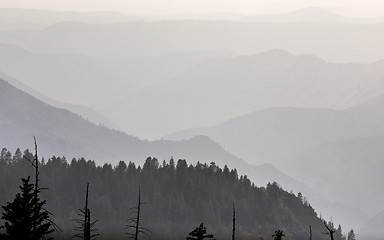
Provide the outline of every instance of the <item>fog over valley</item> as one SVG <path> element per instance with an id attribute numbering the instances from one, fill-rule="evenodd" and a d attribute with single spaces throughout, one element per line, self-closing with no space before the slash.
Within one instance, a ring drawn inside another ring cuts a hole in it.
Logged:
<path id="1" fill-rule="evenodd" d="M 377 240 L 383 237 L 384 211 L 384 194 L 380 191 L 384 176 L 384 16 L 382 2 L 372 0 L 367 2 L 278 0 L 255 3 L 247 0 L 207 1 L 131 1 L 91 2 L 83 0 L 78 3 L 38 0 L 34 4 L 22 0 L 0 2 L 0 203 L 1 207 L 0 239 L 26 239 L 34 234 L 62 239 L 76 238 L 81 239 L 144 239 L 147 233 L 152 239 L 201 239 L 198 231 L 205 231 L 205 238 L 260 239 L 297 240 L 309 238 L 339 240 Z M 27 214 L 30 209 L 32 215 L 41 210 L 45 230 L 35 233 L 37 222 L 18 225 L 11 219 L 28 219 L 14 214 L 18 212 Z M 44 215 L 45 208 L 13 210 L 24 206 L 11 204 L 29 195 L 32 202 L 37 193 L 52 215 Z M 41 181 L 43 190 L 32 191 Z M 52 220 L 62 230 L 56 232 Z M 39 174 L 35 183 L 34 166 Z M 79 209 L 82 219 L 75 221 Z"/>

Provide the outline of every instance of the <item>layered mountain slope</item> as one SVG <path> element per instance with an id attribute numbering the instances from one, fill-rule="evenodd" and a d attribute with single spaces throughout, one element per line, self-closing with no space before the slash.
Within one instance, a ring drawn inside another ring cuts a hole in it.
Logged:
<path id="1" fill-rule="evenodd" d="M 382 104 L 375 104 L 341 110 L 324 109 L 274 108 L 258 111 L 236 118 L 227 121 L 215 126 L 203 128 L 199 128 L 183 131 L 169 135 L 165 138 L 172 139 L 188 139 L 197 135 L 203 135 L 208 136 L 219 143 L 226 149 L 251 162 L 256 163 L 264 161 L 269 161 L 279 164 L 284 163 L 286 159 L 306 150 L 328 142 L 334 142 L 352 138 L 384 135 L 384 113 Z"/>
<path id="2" fill-rule="evenodd" d="M 332 24 L 300 22 L 285 23 L 267 22 L 250 23 L 230 21 L 191 21 L 163 21 L 159 22 L 147 21 L 112 24 L 88 24 L 72 22 L 62 22 L 54 24 L 40 31 L 5 31 L 0 33 L 0 42 L 14 44 L 29 50 L 42 53 L 68 53 L 111 58 L 134 56 L 153 56 L 177 51 L 198 51 L 221 48 L 229 49 L 242 54 L 247 54 L 275 48 L 280 48 L 296 53 L 312 53 L 330 61 L 345 62 L 371 62 L 384 59 L 384 48 L 381 44 L 384 38 L 383 24 Z"/>
<path id="3" fill-rule="evenodd" d="M 14 46 L 0 43 L 0 62 L 1 70 L 52 99 L 73 104 L 89 106 L 95 109 L 108 105 L 124 97 L 157 83 L 181 74 L 193 67 L 209 59 L 221 56 L 233 56 L 231 52 L 224 50 L 216 50 L 200 52 L 183 52 L 154 57 L 123 58 L 121 59 L 103 59 L 73 54 L 38 54 L 24 50 Z"/>
<path id="4" fill-rule="evenodd" d="M 43 102 L 60 109 L 66 109 L 98 125 L 102 125 L 114 129 L 119 129 L 119 127 L 104 116 L 100 113 L 93 109 L 89 107 L 84 106 L 65 103 L 59 101 L 53 100 L 43 95 L 32 88 L 21 82 L 16 79 L 9 76 L 4 73 L 0 72 L 0 78 L 8 82 L 20 90 L 27 93 Z"/>
<path id="5" fill-rule="evenodd" d="M 65 155 L 69 160 L 73 157 L 82 157 L 95 160 L 99 165 L 106 162 L 114 164 L 121 160 L 130 161 L 141 163 L 149 156 L 155 157 L 161 160 L 168 160 L 172 157 L 176 159 L 187 159 L 191 162 L 209 163 L 214 162 L 219 166 L 227 165 L 231 168 L 237 168 L 240 174 L 247 174 L 252 181 L 259 185 L 264 185 L 269 181 L 279 181 L 285 189 L 298 191 L 305 189 L 304 185 L 289 177 L 272 166 L 267 167 L 268 171 L 265 171 L 266 166 L 253 166 L 226 152 L 223 148 L 206 137 L 200 136 L 187 141 L 144 141 L 121 132 L 98 126 L 64 109 L 55 108 L 40 101 L 24 92 L 17 89 L 5 81 L 0 80 L 0 130 L 1 134 L 0 145 L 12 151 L 19 147 L 24 149 L 33 147 L 33 135 L 38 139 L 40 156 L 50 157 L 54 155 L 59 156 Z"/>
<path id="6" fill-rule="evenodd" d="M 177 142 L 171 141 L 165 141 L 151 142 L 143 141 L 120 132 L 101 127 L 89 122 L 65 109 L 58 109 L 46 104 L 23 92 L 15 88 L 5 81 L 1 80 L 0 84 L 1 128 L 1 146 L 11 149 L 15 149 L 16 147 L 25 148 L 32 145 L 32 137 L 36 136 L 40 144 L 41 155 L 48 157 L 52 155 L 82 156 L 93 159 L 100 163 L 105 162 L 115 163 L 122 159 L 138 161 L 142 161 L 149 155 L 163 157 L 168 160 L 171 156 L 185 158 L 188 156 L 177 156 L 183 151 L 180 149 L 185 149 L 185 154 L 198 153 L 198 149 L 208 154 L 206 150 L 212 149 L 219 150 L 217 159 L 211 159 L 212 162 L 220 159 L 218 158 L 236 161 L 235 158 L 226 153 L 217 145 L 207 139 L 202 145 L 199 140 Z M 212 150 L 210 157 L 215 156 L 215 151 Z M 173 149 L 177 149 L 180 151 L 175 154 Z M 202 160 L 197 157 L 194 161 Z M 197 151 L 188 151 L 193 149 Z M 211 144 L 211 148 L 207 147 Z"/>
<path id="7" fill-rule="evenodd" d="M 342 108 L 357 105 L 384 92 L 384 62 L 365 65 L 361 64 L 337 64 L 329 63 L 310 55 L 293 55 L 280 49 L 249 56 L 215 59 L 202 64 L 194 69 L 169 81 L 158 84 L 120 101 L 104 111 L 128 132 L 136 135 L 150 137 L 158 137 L 173 131 L 182 130 L 188 128 L 215 125 L 224 120 L 239 116 L 261 109 L 278 106 L 287 106 L 313 108 Z M 152 117 L 158 118 L 156 122 L 151 121 Z"/>

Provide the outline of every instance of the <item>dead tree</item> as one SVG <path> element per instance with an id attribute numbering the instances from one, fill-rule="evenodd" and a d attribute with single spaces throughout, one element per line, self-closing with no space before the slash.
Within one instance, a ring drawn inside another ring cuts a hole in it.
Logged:
<path id="1" fill-rule="evenodd" d="M 34 139 L 34 143 L 35 153 L 34 158 L 33 160 L 28 158 L 29 157 L 25 156 L 23 157 L 28 160 L 31 164 L 32 166 L 35 170 L 35 177 L 34 192 L 35 204 L 34 209 L 38 209 L 36 205 L 38 201 L 36 201 L 38 198 L 38 193 L 39 193 L 41 189 L 39 187 L 39 167 L 38 152 L 38 148 L 35 136 Z M 33 229 L 35 232 L 37 225 L 37 224 L 35 221 L 33 225 Z M 35 215 L 39 214 L 37 213 L 39 212 L 35 212 Z"/>
<path id="2" fill-rule="evenodd" d="M 329 234 L 331 239 L 332 240 L 334 240 L 334 233 L 337 232 L 333 229 L 332 229 L 329 227 L 328 226 L 324 220 L 324 225 L 327 229 L 328 231 L 329 232 L 325 234 Z"/>
<path id="3" fill-rule="evenodd" d="M 34 205 L 35 213 L 34 211 L 35 216 L 39 216 L 39 209 L 38 205 L 39 201 L 39 194 L 41 190 L 45 190 L 48 188 L 40 188 L 39 185 L 40 178 L 39 177 L 39 166 L 38 151 L 38 147 L 35 135 L 34 138 L 34 148 L 35 150 L 34 159 L 30 159 L 26 156 L 22 156 L 24 158 L 30 162 L 35 171 L 35 175 L 34 194 Z M 49 217 L 45 220 L 53 227 L 54 231 L 61 231 L 61 230 Z M 35 220 L 33 224 L 33 231 L 36 231 L 37 227 L 38 227 L 39 223 Z M 49 211 L 44 208 L 43 209 L 48 215 L 52 215 Z"/>
<path id="4" fill-rule="evenodd" d="M 236 218 L 234 217 L 236 217 L 235 212 L 235 205 L 233 201 L 233 217 L 232 221 L 233 219 L 232 224 L 233 222 L 232 226 L 233 224 L 232 229 L 232 240 L 235 240 L 235 222 Z"/>
<path id="5" fill-rule="evenodd" d="M 311 225 L 309 225 L 310 235 L 309 236 L 310 240 L 312 240 L 312 230 Z"/>
<path id="6" fill-rule="evenodd" d="M 274 240 L 281 240 L 283 236 L 284 237 L 285 236 L 282 230 L 276 230 L 274 235 L 271 236 L 274 237 Z"/>
<path id="7" fill-rule="evenodd" d="M 196 228 L 196 229 L 189 233 L 189 237 L 188 235 L 187 240 L 202 240 L 206 238 L 215 240 L 214 239 L 212 234 L 206 234 L 206 227 L 203 226 L 203 223 L 201 223 L 199 227 Z"/>
<path id="8" fill-rule="evenodd" d="M 141 206 L 146 203 L 141 201 L 141 191 L 139 186 L 139 195 L 137 207 L 133 207 L 129 209 L 131 209 L 131 215 L 133 215 L 128 221 L 128 225 L 126 225 L 126 229 L 134 229 L 134 230 L 133 234 L 132 232 L 125 233 L 128 234 L 130 239 L 138 240 L 139 234 L 143 234 L 148 237 L 150 238 L 149 233 L 151 233 L 151 231 L 145 228 L 141 225 Z"/>
<path id="9" fill-rule="evenodd" d="M 75 238 L 85 240 L 89 240 L 96 239 L 94 238 L 100 234 L 96 233 L 97 229 L 93 229 L 94 225 L 96 224 L 97 220 L 91 222 L 91 214 L 90 210 L 88 206 L 89 184 L 90 183 L 87 183 L 85 205 L 84 209 L 79 209 L 80 213 L 81 214 L 77 214 L 83 219 L 77 219 L 74 221 L 80 225 L 73 229 L 79 233 L 77 234 L 76 234 L 72 237 Z"/>

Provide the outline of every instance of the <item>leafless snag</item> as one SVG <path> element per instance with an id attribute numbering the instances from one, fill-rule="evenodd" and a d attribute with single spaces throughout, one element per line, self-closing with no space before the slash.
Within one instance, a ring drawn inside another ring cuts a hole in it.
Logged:
<path id="1" fill-rule="evenodd" d="M 232 221 L 233 219 L 232 234 L 232 240 L 235 240 L 235 219 L 236 221 L 235 216 L 236 218 L 235 212 L 236 214 L 235 209 L 235 205 L 233 201 L 233 217 Z"/>
<path id="2" fill-rule="evenodd" d="M 332 240 L 334 240 L 334 233 L 337 232 L 333 229 L 329 228 L 325 221 L 324 220 L 324 225 L 327 229 L 328 231 L 329 232 L 324 234 L 329 234 L 331 239 Z"/>
<path id="3" fill-rule="evenodd" d="M 83 219 L 75 219 L 74 221 L 79 224 L 74 230 L 80 233 L 74 235 L 72 238 L 75 238 L 85 240 L 89 240 L 96 239 L 94 238 L 100 234 L 96 233 L 97 229 L 93 229 L 94 225 L 98 222 L 96 221 L 98 220 L 91 222 L 91 214 L 90 210 L 88 206 L 89 184 L 87 182 L 86 195 L 85 205 L 84 209 L 79 209 L 80 213 L 81 214 L 77 214 Z"/>
<path id="4" fill-rule="evenodd" d="M 38 194 L 42 191 L 40 190 L 45 190 L 48 188 L 40 188 L 39 185 L 40 178 L 39 177 L 40 172 L 39 171 L 39 167 L 38 148 L 38 147 L 35 135 L 34 138 L 34 148 L 35 152 L 33 161 L 26 156 L 22 156 L 24 158 L 30 162 L 32 167 L 35 169 L 35 180 L 34 189 L 35 207 L 34 205 L 35 213 L 35 217 L 39 214 L 37 205 L 38 203 L 37 198 L 38 200 Z M 52 226 L 55 231 L 61 231 L 61 230 L 52 220 L 48 218 L 47 220 Z M 34 222 L 33 229 L 35 231 L 37 227 L 37 222 Z M 47 210 L 48 209 L 42 208 L 45 211 L 50 215 L 52 215 L 52 213 Z"/>
<path id="5" fill-rule="evenodd" d="M 126 229 L 134 229 L 134 231 L 132 234 L 131 232 L 125 233 L 130 236 L 128 237 L 131 239 L 138 240 L 139 234 L 142 234 L 150 238 L 149 233 L 151 233 L 151 231 L 141 225 L 140 219 L 141 215 L 141 206 L 146 203 L 141 201 L 141 191 L 139 186 L 139 197 L 137 207 L 133 207 L 129 209 L 131 209 L 131 215 L 133 215 L 128 221 L 128 225 L 126 225 Z"/>
<path id="6" fill-rule="evenodd" d="M 310 235 L 309 236 L 310 240 L 312 240 L 312 230 L 311 225 L 309 225 Z"/>

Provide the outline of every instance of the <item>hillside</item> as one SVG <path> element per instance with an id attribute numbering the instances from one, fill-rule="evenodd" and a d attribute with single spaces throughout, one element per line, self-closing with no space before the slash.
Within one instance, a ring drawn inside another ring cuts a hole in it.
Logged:
<path id="1" fill-rule="evenodd" d="M 33 136 L 37 137 L 41 156 L 48 158 L 52 156 L 65 156 L 69 159 L 79 156 L 96 161 L 97 164 L 109 163 L 114 164 L 121 160 L 130 161 L 141 164 L 148 156 L 157 157 L 160 161 L 168 160 L 172 157 L 176 159 L 187 159 L 191 162 L 195 163 L 199 161 L 203 163 L 215 162 L 219 166 L 226 165 L 231 168 L 237 168 L 240 174 L 247 174 L 257 185 L 264 185 L 269 181 L 279 181 L 285 189 L 300 191 L 306 190 L 305 185 L 298 182 L 271 166 L 262 165 L 258 166 L 249 164 L 224 150 L 221 146 L 204 136 L 200 136 L 184 141 L 171 141 L 167 140 L 153 141 L 144 141 L 121 132 L 96 125 L 67 110 L 55 108 L 40 101 L 24 92 L 20 91 L 5 81 L 0 80 L 0 130 L 2 134 L 0 138 L 0 146 L 14 152 L 18 147 L 24 149 L 33 147 Z"/>
<path id="2" fill-rule="evenodd" d="M 52 158 L 40 167 L 41 185 L 50 188 L 42 193 L 48 203 L 48 209 L 52 212 L 54 220 L 65 231 L 58 233 L 58 236 L 71 236 L 74 223 L 71 219 L 76 218 L 77 209 L 83 206 L 83 200 L 86 182 L 90 182 L 90 208 L 92 212 L 92 218 L 100 220 L 96 225 L 103 239 L 125 239 L 124 232 L 129 231 L 124 228 L 132 206 L 136 205 L 139 185 L 141 190 L 142 201 L 147 203 L 142 205 L 141 224 L 151 231 L 151 239 L 183 239 L 191 231 L 202 222 L 207 226 L 207 230 L 218 238 L 223 239 L 227 238 L 231 235 L 232 213 L 232 202 L 236 207 L 236 236 L 241 239 L 267 238 L 274 233 L 277 229 L 281 229 L 285 232 L 287 240 L 302 240 L 307 239 L 308 231 L 308 225 L 312 225 L 312 230 L 317 239 L 328 239 L 319 233 L 325 229 L 313 208 L 301 197 L 284 191 L 276 183 L 270 184 L 265 188 L 255 187 L 247 177 L 238 176 L 236 171 L 225 168 L 220 168 L 213 164 L 198 164 L 194 167 L 184 160 L 172 161 L 162 163 L 155 159 L 148 158 L 142 166 L 121 162 L 113 168 L 109 163 L 101 167 L 96 167 L 94 162 L 82 160 L 72 160 L 69 165 L 63 158 Z M 10 200 L 17 189 L 19 178 L 31 173 L 30 164 L 19 157 L 11 162 L 0 160 L 1 183 L 8 187 L 1 188 L 0 203 Z"/>
<path id="3" fill-rule="evenodd" d="M 43 95 L 32 88 L 23 83 L 16 79 L 11 77 L 0 71 L 0 78 L 8 82 L 15 87 L 25 92 L 43 102 L 60 109 L 66 109 L 78 115 L 79 115 L 95 124 L 100 125 L 106 126 L 113 129 L 118 129 L 118 127 L 108 119 L 100 113 L 93 109 L 89 107 L 84 106 L 65 103 L 55 100 L 53 100 Z"/>
<path id="4" fill-rule="evenodd" d="M 158 156 L 167 159 L 173 156 L 179 158 L 185 158 L 190 154 L 195 154 L 196 158 L 190 157 L 191 161 L 197 161 L 212 149 L 219 150 L 216 152 L 212 150 L 211 155 L 212 161 L 220 161 L 220 159 L 230 161 L 236 161 L 234 157 L 228 154 L 217 145 L 207 138 L 203 138 L 205 144 L 200 144 L 199 137 L 192 141 L 183 141 L 179 142 L 171 141 L 163 141 L 151 142 L 143 141 L 137 138 L 129 136 L 121 132 L 98 126 L 64 109 L 58 109 L 46 104 L 27 94 L 15 88 L 1 79 L 0 84 L 0 107 L 1 111 L 0 120 L 0 126 L 2 133 L 0 145 L 9 149 L 16 149 L 17 147 L 26 148 L 32 146 L 32 137 L 36 136 L 41 146 L 41 150 L 42 156 L 64 155 L 68 157 L 82 156 L 88 159 L 95 159 L 100 164 L 104 162 L 116 163 L 118 160 L 125 159 L 139 162 L 144 160 L 148 156 Z M 184 152 L 185 156 L 179 155 Z M 217 157 L 212 157 L 217 153 Z M 175 148 L 178 152 L 174 153 Z"/>
<path id="5" fill-rule="evenodd" d="M 113 121 L 117 123 L 127 132 L 135 135 L 154 138 L 159 138 L 168 133 L 196 127 L 215 125 L 228 119 L 262 109 L 279 106 L 283 107 L 318 108 L 326 108 L 339 109 L 358 105 L 384 92 L 384 62 L 369 64 L 338 64 L 330 63 L 310 55 L 294 55 L 282 50 L 272 50 L 258 54 L 228 58 L 220 58 L 208 61 L 185 73 L 170 80 L 153 86 L 119 101 L 104 111 Z M 151 117 L 155 117 L 160 121 L 152 122 Z"/>

